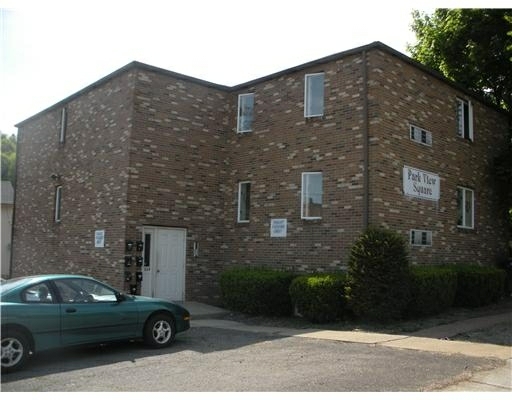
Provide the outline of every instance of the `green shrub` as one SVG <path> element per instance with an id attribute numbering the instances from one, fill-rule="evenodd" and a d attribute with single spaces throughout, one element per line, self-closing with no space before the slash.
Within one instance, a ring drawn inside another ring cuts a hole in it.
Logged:
<path id="1" fill-rule="evenodd" d="M 352 247 L 349 262 L 349 290 L 348 295 L 351 308 L 357 316 L 377 320 L 399 319 L 403 314 L 409 301 L 410 271 L 404 237 L 392 231 L 379 228 L 368 228 L 356 241 Z"/>
<path id="2" fill-rule="evenodd" d="M 347 273 L 337 273 L 335 274 L 317 274 L 301 276 L 294 279 L 291 284 L 289 289 L 292 303 L 295 307 L 296 311 L 311 322 L 320 323 L 332 322 L 343 317 L 346 312 L 345 288 L 347 281 Z"/>
<path id="3" fill-rule="evenodd" d="M 503 297 L 505 289 L 506 272 L 500 269 L 493 267 L 489 267 L 474 265 L 449 265 L 443 267 L 457 273 L 457 289 L 455 297 L 454 305 L 462 307 L 478 307 L 496 302 Z"/>
<path id="4" fill-rule="evenodd" d="M 505 285 L 504 292 L 505 296 L 512 296 L 512 260 L 508 260 L 503 261 L 498 267 L 499 268 L 505 272 Z"/>
<path id="5" fill-rule="evenodd" d="M 224 306 L 229 309 L 250 314 L 261 315 L 277 315 L 281 316 L 290 315 L 292 311 L 292 306 L 289 291 L 289 287 L 295 275 L 291 273 L 287 272 L 261 268 L 257 269 L 238 268 L 222 272 L 220 279 L 220 284 L 222 299 Z"/>
<path id="6" fill-rule="evenodd" d="M 455 271 L 435 266 L 412 267 L 411 294 L 411 299 L 408 308 L 408 316 L 413 317 L 417 317 L 437 314 L 453 306 L 457 287 L 457 275 Z"/>

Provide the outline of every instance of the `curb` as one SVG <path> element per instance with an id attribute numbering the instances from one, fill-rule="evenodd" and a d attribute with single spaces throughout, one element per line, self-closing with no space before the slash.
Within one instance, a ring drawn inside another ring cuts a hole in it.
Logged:
<path id="1" fill-rule="evenodd" d="M 512 358 L 512 347 L 506 346 L 459 341 L 444 340 L 406 335 L 396 335 L 366 332 L 352 331 L 344 331 L 301 329 L 295 329 L 276 327 L 246 325 L 242 323 L 231 321 L 212 319 L 192 320 L 192 327 L 206 327 L 222 329 L 228 329 L 247 332 L 273 334 L 277 335 L 340 341 L 344 342 L 370 344 L 403 349 L 437 352 L 448 354 L 460 354 L 473 357 L 488 358 L 494 358 L 502 360 L 507 360 Z"/>

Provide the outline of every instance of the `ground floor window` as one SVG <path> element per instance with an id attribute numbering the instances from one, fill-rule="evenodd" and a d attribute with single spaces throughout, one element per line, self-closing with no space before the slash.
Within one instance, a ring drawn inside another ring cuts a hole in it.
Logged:
<path id="1" fill-rule="evenodd" d="M 457 187 L 457 225 L 458 227 L 471 229 L 474 228 L 474 191 L 470 189 L 463 187 Z"/>
<path id="2" fill-rule="evenodd" d="M 242 182 L 239 182 L 238 199 L 238 222 L 249 222 L 250 216 L 250 196 L 251 182 L 246 181 Z"/>
<path id="3" fill-rule="evenodd" d="M 55 193 L 54 214 L 54 221 L 56 222 L 60 222 L 61 220 L 61 213 L 62 193 L 62 186 L 57 186 L 55 189 Z"/>
<path id="4" fill-rule="evenodd" d="M 410 232 L 410 241 L 411 245 L 416 246 L 431 246 L 432 244 L 432 231 L 422 230 L 412 229 Z"/>
<path id="5" fill-rule="evenodd" d="M 322 172 L 304 172 L 302 176 L 301 205 L 301 219 L 320 219 L 322 216 L 322 205 L 323 181 Z"/>

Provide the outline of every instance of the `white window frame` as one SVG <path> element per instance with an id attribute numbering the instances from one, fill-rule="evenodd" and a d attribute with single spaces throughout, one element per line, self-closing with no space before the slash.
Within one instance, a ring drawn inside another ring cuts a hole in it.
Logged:
<path id="1" fill-rule="evenodd" d="M 465 100 L 457 97 L 457 111 L 456 115 L 457 129 L 457 136 L 458 136 L 464 139 L 469 139 L 470 141 L 474 141 L 473 122 L 473 106 L 471 101 Z M 466 118 L 465 116 L 466 112 L 465 110 L 467 106 L 467 121 L 468 125 L 466 127 Z"/>
<path id="2" fill-rule="evenodd" d="M 304 117 L 307 118 L 316 117 L 320 117 L 324 115 L 325 101 L 324 99 L 325 95 L 325 72 L 320 72 L 322 73 L 305 74 L 304 97 Z M 318 96 L 319 101 L 322 103 L 318 105 L 318 109 L 321 109 L 321 112 L 312 109 L 314 108 L 316 109 L 314 102 L 314 97 L 313 95 L 311 81 L 321 77 L 322 81 L 322 91 L 321 96 Z"/>
<path id="3" fill-rule="evenodd" d="M 238 199 L 237 222 L 240 223 L 246 223 L 250 222 L 250 207 L 251 181 L 241 181 L 238 185 Z M 244 203 L 242 196 L 242 188 L 245 187 L 245 192 L 246 200 Z M 245 211 L 245 216 L 248 218 L 243 218 L 242 211 Z M 247 202 L 249 205 L 249 209 L 247 209 Z"/>
<path id="4" fill-rule="evenodd" d="M 61 222 L 61 218 L 62 194 L 62 186 L 60 185 L 55 187 L 55 193 L 54 214 L 54 222 Z"/>
<path id="5" fill-rule="evenodd" d="M 323 172 L 303 172 L 301 182 L 301 219 L 309 220 L 313 220 L 322 219 L 322 216 L 311 216 L 309 210 L 307 198 L 310 198 L 309 188 L 309 184 L 308 180 L 310 176 L 320 176 L 321 182 L 320 205 L 320 209 L 322 209 L 323 203 Z M 318 193 L 312 193 L 312 195 L 318 195 Z"/>
<path id="6" fill-rule="evenodd" d="M 415 247 L 431 247 L 432 245 L 432 231 L 426 230 L 411 229 L 410 232 L 410 244 Z"/>
<path id="7" fill-rule="evenodd" d="M 475 194 L 474 190 L 465 187 L 457 186 L 457 227 L 465 229 L 474 229 L 475 204 Z M 467 221 L 466 208 L 467 194 L 469 191 L 471 194 L 471 208 L 470 221 Z M 459 223 L 460 206 L 462 209 L 462 224 Z M 463 193 L 462 194 L 462 198 L 459 203 L 459 192 Z"/>
<path id="8" fill-rule="evenodd" d="M 67 110 L 64 106 L 61 111 L 60 131 L 59 136 L 59 143 L 63 144 L 64 143 L 65 143 L 66 132 L 67 118 Z"/>
<path id="9" fill-rule="evenodd" d="M 248 93 L 244 94 L 239 94 L 238 97 L 237 122 L 237 133 L 241 133 L 252 132 L 252 126 L 254 119 L 254 93 Z M 250 110 L 250 116 L 247 110 L 247 100 L 252 99 L 252 104 Z M 249 129 L 245 126 L 247 122 L 250 122 Z"/>
<path id="10" fill-rule="evenodd" d="M 431 147 L 432 145 L 432 134 L 431 132 L 417 126 L 413 124 L 409 124 L 409 131 L 410 139 L 415 142 Z"/>

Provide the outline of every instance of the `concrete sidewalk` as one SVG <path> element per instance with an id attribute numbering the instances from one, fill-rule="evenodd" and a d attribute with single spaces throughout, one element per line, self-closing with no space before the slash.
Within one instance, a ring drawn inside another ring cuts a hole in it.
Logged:
<path id="1" fill-rule="evenodd" d="M 440 391 L 487 391 L 491 392 L 504 391 L 512 391 L 512 347 L 491 344 L 462 341 L 444 340 L 462 333 L 486 328 L 502 322 L 510 321 L 512 317 L 511 313 L 499 314 L 463 320 L 422 330 L 405 335 L 396 335 L 357 331 L 340 331 L 316 329 L 294 329 L 279 327 L 248 325 L 233 321 L 221 319 L 230 312 L 221 308 L 195 302 L 184 302 L 184 306 L 192 313 L 192 327 L 207 327 L 277 335 L 369 344 L 404 349 L 452 354 L 460 354 L 473 357 L 494 358 L 505 361 L 505 365 L 490 371 L 484 371 L 473 374 L 469 379 L 443 389 Z"/>

